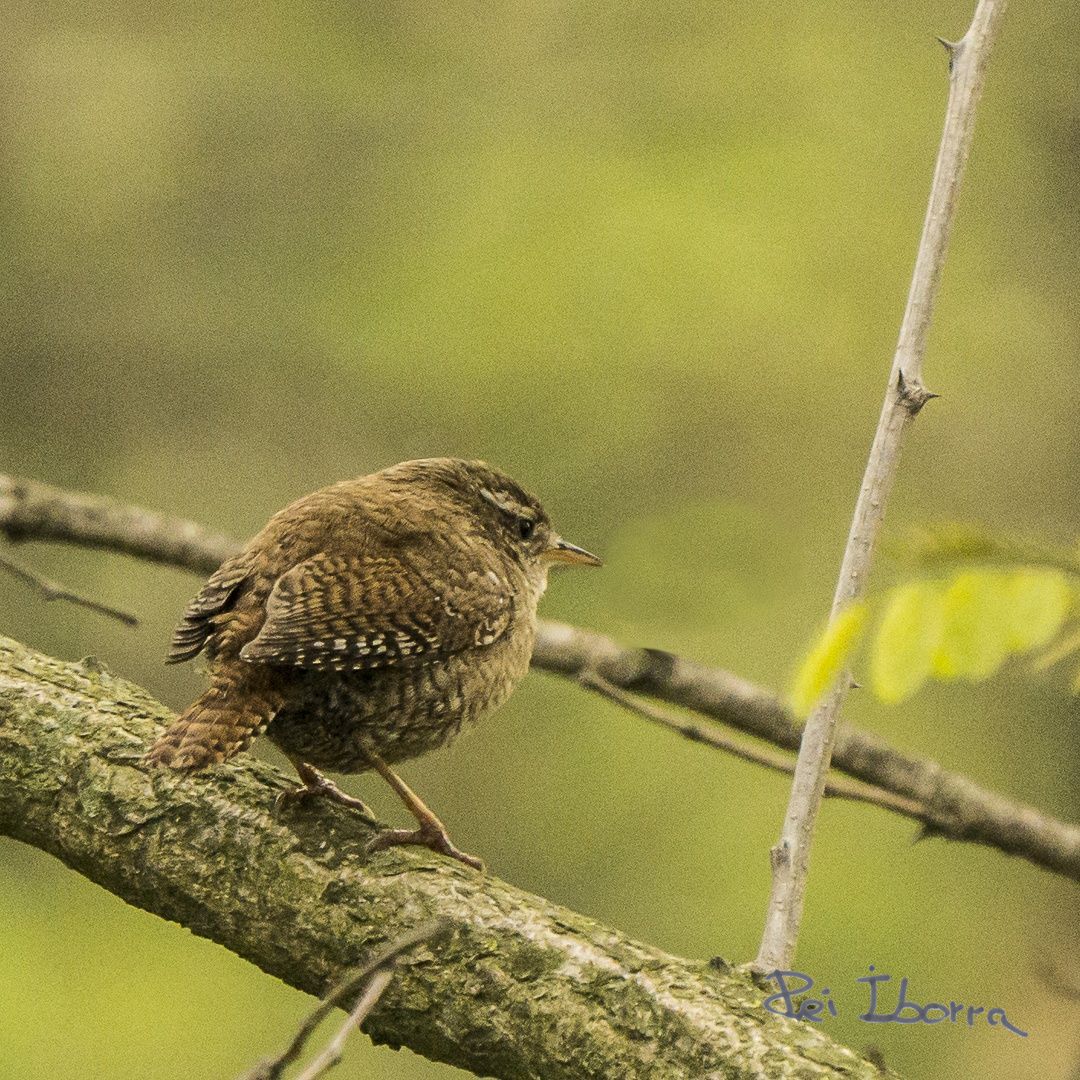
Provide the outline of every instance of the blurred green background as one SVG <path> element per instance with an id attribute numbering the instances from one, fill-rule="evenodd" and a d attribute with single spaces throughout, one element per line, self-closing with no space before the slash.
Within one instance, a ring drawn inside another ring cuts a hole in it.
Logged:
<path id="1" fill-rule="evenodd" d="M 0 66 L 1 469 L 186 515 L 245 537 L 285 502 L 322 484 L 417 455 L 454 454 L 491 459 L 541 495 L 565 535 L 606 555 L 603 572 L 559 575 L 545 599 L 544 614 L 696 657 L 781 689 L 828 604 L 907 289 L 943 114 L 946 62 L 932 35 L 960 36 L 973 2 L 767 4 L 447 1 L 439 4 L 5 4 Z M 927 383 L 941 395 L 910 433 L 889 525 L 956 517 L 1068 540 L 1080 531 L 1078 427 L 1080 27 L 1070 0 L 1014 5 L 992 64 L 927 361 Z M 553 677 L 534 673 L 502 711 L 450 749 L 404 769 L 462 844 L 510 880 L 679 954 L 747 960 L 756 951 L 768 891 L 768 855 L 786 804 L 786 780 L 667 735 Z M 1045 957 L 1080 964 L 1076 886 L 989 849 L 913 840 L 912 824 L 866 807 L 827 804 L 819 830 L 798 965 L 828 983 L 847 1014 L 829 1029 L 857 1047 L 874 1041 L 908 1077 L 1066 1078 L 1077 1061 L 1077 1012 L 1033 973 Z M 123 904 L 40 853 L 0 840 L 0 1076 L 229 1079 L 281 1045 L 313 1003 L 216 946 Z M 934 686 L 898 710 L 856 694 L 845 715 L 894 742 L 1067 819 L 1079 816 L 1077 708 L 1063 677 L 1034 679 L 1018 666 L 983 687 Z M 0 631 L 62 657 L 93 653 L 179 708 L 201 687 L 197 671 L 162 666 L 168 633 L 197 581 L 115 556 L 36 545 L 19 553 L 41 571 L 143 617 L 135 632 L 73 608 L 44 604 L 13 580 L 0 580 Z M 987 1028 L 860 1025 L 854 980 L 871 964 L 910 978 L 914 996 L 1002 1006 L 1030 1039 Z M 456 1071 L 353 1038 L 341 1077 L 440 1078 Z M 393 797 L 365 778 L 349 784 L 396 820 Z"/>

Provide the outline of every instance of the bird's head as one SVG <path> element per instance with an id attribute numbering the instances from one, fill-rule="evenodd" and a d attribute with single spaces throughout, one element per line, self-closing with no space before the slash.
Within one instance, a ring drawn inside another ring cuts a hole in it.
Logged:
<path id="1" fill-rule="evenodd" d="M 405 462 L 386 471 L 386 477 L 407 484 L 414 496 L 423 496 L 431 516 L 431 528 L 461 529 L 483 537 L 507 558 L 521 565 L 531 579 L 543 584 L 552 563 L 598 566 L 602 563 L 597 556 L 563 539 L 554 529 L 540 501 L 503 472 L 483 462 L 451 458 L 432 458 Z"/>

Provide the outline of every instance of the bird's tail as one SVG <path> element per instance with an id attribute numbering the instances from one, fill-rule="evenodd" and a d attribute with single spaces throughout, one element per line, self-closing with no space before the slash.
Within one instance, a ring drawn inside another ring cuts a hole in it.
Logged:
<path id="1" fill-rule="evenodd" d="M 240 679 L 219 679 L 188 707 L 152 746 L 144 759 L 150 764 L 192 770 L 226 761 L 249 746 L 255 737 L 263 732 L 283 703 L 283 694 L 272 687 L 262 670 L 255 668 Z"/>

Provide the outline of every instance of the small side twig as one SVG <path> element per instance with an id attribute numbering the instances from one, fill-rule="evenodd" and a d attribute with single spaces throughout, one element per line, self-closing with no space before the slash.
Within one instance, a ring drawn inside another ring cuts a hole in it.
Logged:
<path id="1" fill-rule="evenodd" d="M 138 618 L 132 614 L 76 593 L 53 580 L 39 575 L 22 564 L 4 555 L 0 555 L 0 569 L 35 589 L 45 601 L 59 600 L 71 603 L 117 620 L 129 626 L 138 626 Z"/>
<path id="2" fill-rule="evenodd" d="M 393 978 L 394 969 L 400 957 L 420 944 L 433 940 L 450 930 L 447 920 L 435 920 L 423 924 L 408 934 L 404 934 L 347 975 L 326 996 L 300 1026 L 290 1043 L 276 1058 L 262 1062 L 239 1080 L 280 1080 L 287 1068 L 299 1058 L 307 1042 L 327 1016 L 355 994 L 361 994 L 348 1018 L 323 1052 L 298 1076 L 296 1080 L 314 1080 L 339 1063 L 348 1034 L 360 1025 L 374 1007 Z"/>
<path id="3" fill-rule="evenodd" d="M 326 1049 L 298 1076 L 296 1080 L 316 1080 L 338 1064 L 342 1057 L 345 1043 L 351 1031 L 358 1028 L 379 999 L 393 977 L 392 965 L 375 972 L 371 977 L 364 992 L 357 1004 Z"/>
<path id="4" fill-rule="evenodd" d="M 731 737 L 717 729 L 681 719 L 640 699 L 610 683 L 596 672 L 583 671 L 579 677 L 581 685 L 664 728 L 675 732 L 692 741 L 724 751 L 740 759 L 789 775 L 794 773 L 795 761 L 780 753 L 775 753 L 766 748 L 753 746 Z M 924 805 L 874 786 L 840 777 L 830 777 L 825 786 L 825 796 L 863 802 L 928 823 L 932 822 L 932 816 Z"/>

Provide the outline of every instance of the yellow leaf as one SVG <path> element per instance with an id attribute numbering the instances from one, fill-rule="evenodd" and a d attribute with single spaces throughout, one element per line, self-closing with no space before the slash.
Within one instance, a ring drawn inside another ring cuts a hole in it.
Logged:
<path id="1" fill-rule="evenodd" d="M 1006 598 L 1008 606 L 1009 633 L 1007 643 L 1012 651 L 1023 652 L 1045 646 L 1058 634 L 1070 608 L 1072 596 L 1068 580 L 1062 570 L 1025 568 L 1011 574 L 1006 583 Z"/>
<path id="2" fill-rule="evenodd" d="M 883 701 L 893 704 L 903 701 L 917 691 L 930 675 L 933 659 L 940 644 L 944 627 L 942 594 L 939 586 L 929 582 L 916 582 L 891 589 L 872 647 L 870 665 L 871 685 L 876 695 Z"/>
<path id="3" fill-rule="evenodd" d="M 995 672 L 1007 655 L 1011 624 L 1009 617 L 1004 574 L 979 569 L 958 575 L 945 591 L 942 608 L 944 624 L 939 645 L 933 656 L 932 667 L 935 674 L 944 679 L 965 678 L 974 681 L 985 679 Z"/>
<path id="4" fill-rule="evenodd" d="M 858 639 L 865 621 L 866 609 L 865 604 L 857 603 L 844 609 L 834 618 L 805 658 L 796 674 L 789 700 L 792 711 L 799 717 L 807 716 L 825 692 L 832 686 Z"/>

